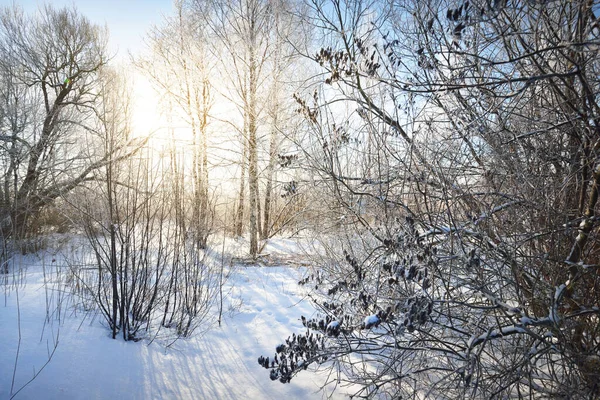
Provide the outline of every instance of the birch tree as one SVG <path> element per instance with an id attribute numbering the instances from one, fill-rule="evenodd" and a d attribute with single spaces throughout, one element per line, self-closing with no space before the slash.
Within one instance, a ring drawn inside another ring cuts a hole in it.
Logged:
<path id="1" fill-rule="evenodd" d="M 266 238 L 269 230 L 273 188 L 274 168 L 279 141 L 278 126 L 281 122 L 280 91 L 283 75 L 290 62 L 293 53 L 284 36 L 290 31 L 289 3 L 280 1 L 246 0 L 238 2 L 197 1 L 193 3 L 198 16 L 203 15 L 203 21 L 210 27 L 212 46 L 215 58 L 220 64 L 221 79 L 227 85 L 218 93 L 240 111 L 239 121 L 228 119 L 225 123 L 239 133 L 241 158 L 239 188 L 235 214 L 236 218 L 235 225 L 236 234 L 241 235 L 246 213 L 248 217 L 250 254 L 253 258 L 259 253 L 259 238 Z M 263 167 L 266 173 L 264 202 L 261 202 L 260 189 Z M 262 156 L 265 135 L 269 138 L 264 163 Z M 248 200 L 248 212 L 244 211 Z"/>
<path id="2" fill-rule="evenodd" d="M 169 107 L 169 111 L 182 116 L 185 123 L 191 131 L 191 153 L 192 157 L 191 180 L 192 184 L 191 197 L 192 206 L 191 225 L 199 248 L 205 249 L 210 230 L 214 211 L 210 202 L 209 180 L 208 145 L 209 115 L 213 102 L 210 78 L 213 62 L 207 49 L 208 44 L 205 30 L 199 21 L 195 19 L 183 1 L 176 1 L 175 6 L 175 15 L 166 19 L 163 26 L 153 28 L 148 37 L 148 45 L 150 53 L 146 59 L 141 58 L 136 62 L 152 80 L 158 91 L 165 94 L 169 100 L 168 104 L 175 105 L 175 108 Z"/>

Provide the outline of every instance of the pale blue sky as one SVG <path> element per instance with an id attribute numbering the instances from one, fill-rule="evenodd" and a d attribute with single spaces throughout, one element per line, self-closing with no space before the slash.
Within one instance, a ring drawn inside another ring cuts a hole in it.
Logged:
<path id="1" fill-rule="evenodd" d="M 79 11 L 93 22 L 102 25 L 106 24 L 110 32 L 110 44 L 111 52 L 120 51 L 117 58 L 122 59 L 127 58 L 127 49 L 134 53 L 143 48 L 143 38 L 148 29 L 153 25 L 160 24 L 164 15 L 168 15 L 172 7 L 172 0 L 54 0 L 50 1 L 38 0 L 0 0 L 0 6 L 8 6 L 14 2 L 22 7 L 28 13 L 33 12 L 41 5 L 45 3 L 58 7 L 74 5 Z"/>

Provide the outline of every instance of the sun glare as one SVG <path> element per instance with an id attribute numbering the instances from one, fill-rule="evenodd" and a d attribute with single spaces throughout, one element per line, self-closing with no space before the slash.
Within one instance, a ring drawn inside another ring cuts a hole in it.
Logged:
<path id="1" fill-rule="evenodd" d="M 131 119 L 133 136 L 138 137 L 145 137 L 153 135 L 162 129 L 166 129 L 168 125 L 166 119 L 165 113 L 160 111 L 160 98 L 148 78 L 141 73 L 137 71 L 133 73 L 132 98 L 132 114 Z"/>

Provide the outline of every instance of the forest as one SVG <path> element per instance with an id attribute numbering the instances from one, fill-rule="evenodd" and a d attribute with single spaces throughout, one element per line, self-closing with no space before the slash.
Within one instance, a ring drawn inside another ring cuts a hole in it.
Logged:
<path id="1" fill-rule="evenodd" d="M 514 398 L 591 399 L 600 397 L 600 227 L 598 218 L 600 177 L 600 1 L 591 0 L 173 0 L 172 11 L 145 33 L 144 50 L 118 61 L 108 47 L 111 28 L 94 23 L 74 7 L 40 6 L 37 12 L 25 12 L 17 3 L 0 7 L 0 286 L 4 299 L 0 309 L 0 398 L 123 398 L 124 394 L 97 383 L 93 373 L 75 387 L 61 383 L 71 360 L 114 353 L 123 359 L 107 360 L 100 381 L 127 381 L 130 398 L 259 398 L 502 399 Z M 146 130 L 135 124 L 136 76 L 143 76 L 156 95 L 142 103 L 156 107 L 161 123 Z"/>

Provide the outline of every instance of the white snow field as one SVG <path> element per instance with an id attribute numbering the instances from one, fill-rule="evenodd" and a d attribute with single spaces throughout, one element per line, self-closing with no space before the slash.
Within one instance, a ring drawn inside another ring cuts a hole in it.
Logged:
<path id="1" fill-rule="evenodd" d="M 257 363 L 259 355 L 272 356 L 276 346 L 291 334 L 303 332 L 300 315 L 311 316 L 314 310 L 297 283 L 301 272 L 298 268 L 282 266 L 274 267 L 238 266 L 225 287 L 229 297 L 225 302 L 223 324 L 218 328 L 215 317 L 209 321 L 210 329 L 189 339 L 181 339 L 170 345 L 166 340 L 125 342 L 120 338 L 113 340 L 101 316 L 74 310 L 57 281 L 45 286 L 43 281 L 52 281 L 56 276 L 53 272 L 60 263 L 59 256 L 47 251 L 17 258 L 11 273 L 0 276 L 0 384 L 0 399 L 11 399 L 11 385 L 15 399 L 237 399 L 317 399 L 329 395 L 333 398 L 347 398 L 342 392 L 320 391 L 326 372 L 303 372 L 288 384 L 270 381 L 269 373 Z M 280 241 L 265 250 L 287 252 L 294 244 L 290 242 Z M 51 311 L 59 301 L 63 302 L 60 323 L 56 312 L 46 321 L 46 303 Z M 33 381 L 27 383 L 46 363 L 57 338 L 58 344 L 51 360 Z"/>

